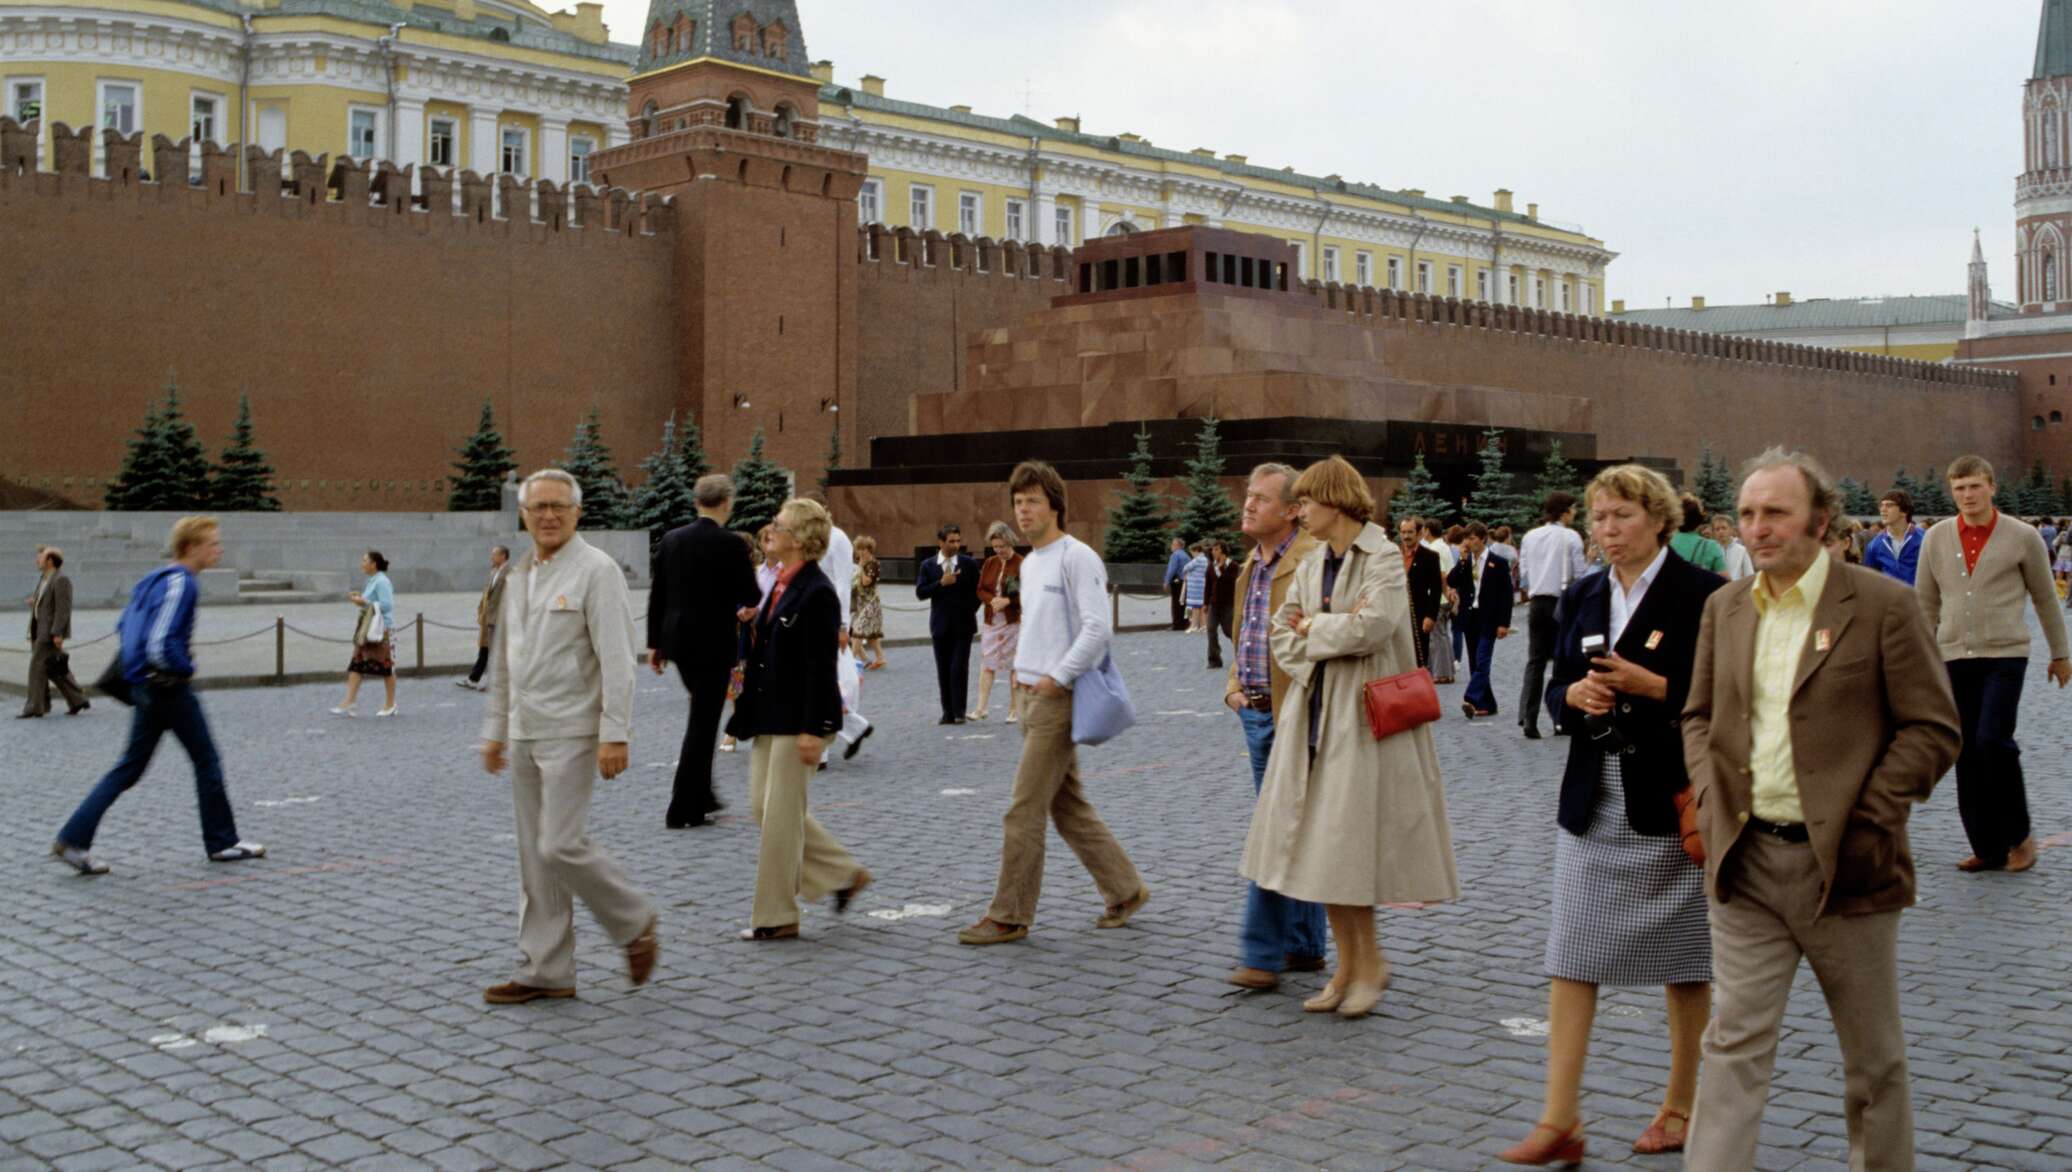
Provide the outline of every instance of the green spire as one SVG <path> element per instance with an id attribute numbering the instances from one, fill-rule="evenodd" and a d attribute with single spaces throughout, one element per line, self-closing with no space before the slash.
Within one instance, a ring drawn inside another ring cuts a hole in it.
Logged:
<path id="1" fill-rule="evenodd" d="M 2072 3 L 2067 0 L 2043 0 L 2032 79 L 2044 79 L 2072 74 Z"/>

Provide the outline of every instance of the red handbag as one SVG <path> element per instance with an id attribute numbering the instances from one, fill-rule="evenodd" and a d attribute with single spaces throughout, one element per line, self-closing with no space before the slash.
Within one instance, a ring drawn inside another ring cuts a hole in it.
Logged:
<path id="1" fill-rule="evenodd" d="M 1441 709 L 1435 686 L 1427 669 L 1418 669 L 1369 681 L 1364 688 L 1365 706 L 1370 728 L 1378 741 L 1440 719 Z"/>

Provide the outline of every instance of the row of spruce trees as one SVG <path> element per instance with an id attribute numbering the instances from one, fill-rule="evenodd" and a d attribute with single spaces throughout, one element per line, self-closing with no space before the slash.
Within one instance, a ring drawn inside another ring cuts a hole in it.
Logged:
<path id="1" fill-rule="evenodd" d="M 2023 479 L 2000 482 L 1994 503 L 2003 512 L 2025 516 L 2062 516 L 2072 512 L 2072 477 L 2063 478 L 2054 485 L 2049 473 L 2039 460 Z M 1895 472 L 1888 490 L 1905 491 L 1914 503 L 1916 516 L 1946 517 L 1956 512 L 1942 468 L 1927 468 L 1917 477 L 1902 467 Z M 1735 512 L 1736 479 L 1726 461 L 1715 456 L 1709 447 L 1704 450 L 1690 490 L 1712 514 Z M 1853 477 L 1842 477 L 1836 482 L 1844 510 L 1855 516 L 1877 515 L 1881 493 Z"/>

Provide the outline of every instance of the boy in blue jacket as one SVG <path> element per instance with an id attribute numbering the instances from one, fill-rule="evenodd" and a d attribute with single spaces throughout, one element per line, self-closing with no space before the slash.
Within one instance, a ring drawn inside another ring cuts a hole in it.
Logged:
<path id="1" fill-rule="evenodd" d="M 1886 531 L 1868 542 L 1863 553 L 1863 566 L 1909 585 L 1915 584 L 1923 535 L 1914 525 L 1913 503 L 1908 492 L 1895 489 L 1880 499 L 1879 509 Z"/>
<path id="2" fill-rule="evenodd" d="M 88 853 L 100 821 L 114 802 L 140 779 L 162 735 L 169 731 L 178 738 L 193 762 L 205 850 L 211 861 L 230 862 L 263 857 L 265 847 L 240 840 L 225 791 L 219 758 L 200 705 L 190 683 L 194 668 L 189 646 L 198 591 L 198 572 L 215 566 L 223 554 L 218 523 L 213 517 L 184 517 L 174 524 L 171 539 L 174 561 L 145 576 L 134 588 L 118 624 L 122 677 L 135 703 L 128 743 L 117 763 L 98 783 L 59 832 L 51 855 L 82 875 L 103 875 L 110 869 Z"/>

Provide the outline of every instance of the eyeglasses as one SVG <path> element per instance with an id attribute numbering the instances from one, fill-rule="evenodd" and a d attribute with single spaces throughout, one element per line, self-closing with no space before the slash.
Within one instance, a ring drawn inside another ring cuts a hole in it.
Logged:
<path id="1" fill-rule="evenodd" d="M 525 511 L 538 515 L 558 515 L 568 513 L 578 507 L 570 502 L 560 502 L 541 502 L 524 506 Z"/>

